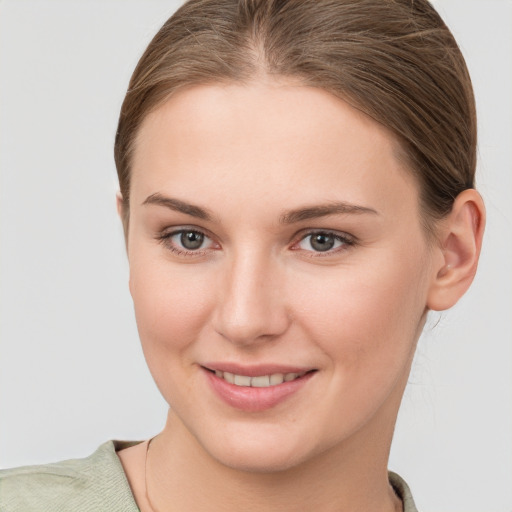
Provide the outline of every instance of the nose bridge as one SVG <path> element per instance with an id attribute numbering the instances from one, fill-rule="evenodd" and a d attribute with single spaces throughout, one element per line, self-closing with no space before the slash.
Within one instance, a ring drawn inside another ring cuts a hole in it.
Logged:
<path id="1" fill-rule="evenodd" d="M 220 292 L 215 321 L 217 332 L 234 343 L 241 344 L 250 344 L 257 341 L 277 336 L 286 330 L 288 321 L 283 290 L 279 290 L 278 263 L 275 259 L 254 248 L 246 248 L 229 257 L 221 277 Z"/>

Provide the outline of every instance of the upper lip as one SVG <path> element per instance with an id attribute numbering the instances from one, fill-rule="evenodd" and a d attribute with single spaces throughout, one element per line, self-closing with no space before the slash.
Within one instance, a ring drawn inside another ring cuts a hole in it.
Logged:
<path id="1" fill-rule="evenodd" d="M 231 362 L 210 362 L 202 365 L 205 368 L 212 371 L 216 371 L 227 372 L 238 375 L 253 377 L 266 375 L 296 373 L 301 374 L 315 369 L 313 367 L 293 366 L 269 363 L 270 364 L 243 365 Z"/>

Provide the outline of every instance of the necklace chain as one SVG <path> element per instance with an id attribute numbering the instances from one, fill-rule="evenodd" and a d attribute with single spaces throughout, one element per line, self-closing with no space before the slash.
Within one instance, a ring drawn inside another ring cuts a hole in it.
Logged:
<path id="1" fill-rule="evenodd" d="M 148 440 L 146 450 L 145 456 L 144 471 L 144 486 L 145 498 L 150 510 L 150 512 L 156 512 L 150 500 L 148 491 L 147 478 L 147 470 L 148 458 L 149 450 L 152 440 L 153 442 L 154 437 Z"/>

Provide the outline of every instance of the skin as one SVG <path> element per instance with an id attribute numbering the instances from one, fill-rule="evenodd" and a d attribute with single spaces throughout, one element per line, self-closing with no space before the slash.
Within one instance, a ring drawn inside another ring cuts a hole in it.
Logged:
<path id="1" fill-rule="evenodd" d="M 396 141 L 386 129 L 328 92 L 291 83 L 260 80 L 249 85 L 209 85 L 182 90 L 146 118 L 138 134 L 134 156 L 127 245 L 130 264 L 130 284 L 141 341 L 149 368 L 170 409 L 165 430 L 151 443 L 146 478 L 152 505 L 157 510 L 401 510 L 401 505 L 387 481 L 387 462 L 395 422 L 416 346 L 428 310 L 449 308 L 468 287 L 475 272 L 483 227 L 484 208 L 476 191 L 466 191 L 458 198 L 451 215 L 438 225 L 438 241 L 429 240 L 422 227 L 417 185 L 398 157 Z M 221 401 L 209 386 L 203 366 L 212 361 L 228 361 L 244 365 L 276 363 L 315 369 L 314 376 L 291 397 L 266 411 L 252 412 L 238 410 Z M 140 509 L 150 510 L 145 495 L 144 470 L 146 443 L 119 453 Z M 334 212 L 301 220 L 288 213 L 341 202 L 369 210 Z M 205 240 L 200 249 L 184 252 L 178 230 L 204 232 Z M 340 236 L 332 250 L 319 252 L 311 245 L 311 231 Z M 188 213 L 161 198 L 171 198 L 209 212 L 206 220 L 188 207 Z"/>

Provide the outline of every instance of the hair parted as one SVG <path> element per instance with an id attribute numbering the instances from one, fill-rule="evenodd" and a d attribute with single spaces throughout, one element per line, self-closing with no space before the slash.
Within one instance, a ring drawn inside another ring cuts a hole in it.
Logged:
<path id="1" fill-rule="evenodd" d="M 128 222 L 131 163 L 137 134 L 145 117 L 178 90 L 188 86 L 222 82 L 247 83 L 263 75 L 279 78 L 292 78 L 305 85 L 325 90 L 343 99 L 387 128 L 396 135 L 408 167 L 419 183 L 422 207 L 427 227 L 450 212 L 454 200 L 461 191 L 473 187 L 476 163 L 476 115 L 472 86 L 463 56 L 451 33 L 436 11 L 427 0 L 189 0 L 163 26 L 150 43 L 134 71 L 121 110 L 114 151 L 126 218 Z"/>

